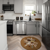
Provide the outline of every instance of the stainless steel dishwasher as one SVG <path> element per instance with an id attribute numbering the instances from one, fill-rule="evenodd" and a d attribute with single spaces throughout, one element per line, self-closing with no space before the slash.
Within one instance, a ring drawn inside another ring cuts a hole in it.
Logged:
<path id="1" fill-rule="evenodd" d="M 26 33 L 26 22 L 19 21 L 17 22 L 16 23 L 16 31 L 17 35 L 25 35 Z"/>

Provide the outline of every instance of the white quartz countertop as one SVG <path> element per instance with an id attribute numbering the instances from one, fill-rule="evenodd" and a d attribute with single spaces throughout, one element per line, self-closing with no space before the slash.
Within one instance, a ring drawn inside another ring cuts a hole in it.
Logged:
<path id="1" fill-rule="evenodd" d="M 0 20 L 0 24 L 6 23 L 8 21 L 4 20 Z"/>
<path id="2" fill-rule="evenodd" d="M 25 21 L 25 22 L 43 22 L 41 20 L 31 20 L 31 21 L 28 21 L 28 20 L 22 20 L 21 22 L 24 22 Z M 16 20 L 17 23 L 18 21 Z M 19 22 L 20 22 L 20 21 Z"/>

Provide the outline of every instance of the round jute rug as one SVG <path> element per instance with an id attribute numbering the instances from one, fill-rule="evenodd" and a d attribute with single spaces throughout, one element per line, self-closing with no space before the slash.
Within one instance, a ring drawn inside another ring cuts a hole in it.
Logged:
<path id="1" fill-rule="evenodd" d="M 41 43 L 37 38 L 33 37 L 24 37 L 21 41 L 21 43 L 22 47 L 26 49 L 27 50 L 37 50 L 41 47 Z"/>

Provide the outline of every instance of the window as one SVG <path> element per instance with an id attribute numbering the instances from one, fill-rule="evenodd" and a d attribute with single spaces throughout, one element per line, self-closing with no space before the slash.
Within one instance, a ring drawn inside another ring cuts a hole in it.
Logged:
<path id="1" fill-rule="evenodd" d="M 25 14 L 28 15 L 31 13 L 32 15 L 32 11 L 35 10 L 35 5 L 25 5 Z"/>

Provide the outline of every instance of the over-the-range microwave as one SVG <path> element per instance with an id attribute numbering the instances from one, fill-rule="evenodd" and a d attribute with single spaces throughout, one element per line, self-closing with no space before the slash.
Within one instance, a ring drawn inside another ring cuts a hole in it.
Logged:
<path id="1" fill-rule="evenodd" d="M 2 10 L 5 11 L 14 11 L 14 4 L 3 4 L 2 6 Z"/>

